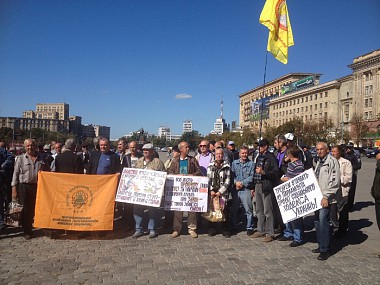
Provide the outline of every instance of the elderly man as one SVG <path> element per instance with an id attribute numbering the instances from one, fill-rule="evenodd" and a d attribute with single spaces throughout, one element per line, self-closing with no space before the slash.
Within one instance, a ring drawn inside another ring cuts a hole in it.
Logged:
<path id="1" fill-rule="evenodd" d="M 227 148 L 232 152 L 233 156 L 233 160 L 239 159 L 239 151 L 236 149 L 234 141 L 229 141 L 228 144 Z"/>
<path id="2" fill-rule="evenodd" d="M 233 161 L 231 168 L 231 175 L 233 184 L 232 189 L 232 231 L 237 231 L 237 223 L 238 209 L 241 201 L 244 207 L 246 218 L 246 225 L 247 235 L 249 236 L 253 234 L 254 225 L 253 224 L 253 209 L 251 191 L 253 187 L 253 178 L 254 164 L 248 157 L 249 148 L 245 146 L 241 146 L 239 154 L 240 158 L 237 160 Z"/>
<path id="3" fill-rule="evenodd" d="M 188 143 L 183 141 L 179 143 L 178 147 L 180 151 L 180 157 L 173 159 L 173 160 L 168 171 L 169 174 L 192 175 L 195 176 L 201 176 L 201 173 L 198 162 L 195 158 L 189 155 L 189 147 Z M 173 230 L 172 237 L 175 238 L 179 236 L 182 229 L 182 225 L 183 211 L 175 211 L 174 214 L 173 226 Z M 188 232 L 192 238 L 197 238 L 198 236 L 196 231 L 197 227 L 197 213 L 193 212 L 188 212 Z"/>
<path id="4" fill-rule="evenodd" d="M 32 226 L 34 217 L 37 188 L 37 179 L 39 171 L 50 171 L 50 167 L 46 160 L 46 157 L 42 154 L 37 152 L 37 147 L 36 142 L 32 139 L 26 139 L 24 142 L 25 154 L 19 156 L 15 163 L 12 181 L 12 201 L 17 201 L 17 197 L 19 203 L 23 205 L 23 209 L 21 215 L 21 221 L 24 233 L 25 240 L 29 240 L 33 237 Z"/>
<path id="5" fill-rule="evenodd" d="M 141 153 L 137 151 L 137 145 L 136 141 L 131 141 L 128 146 L 129 146 L 129 153 L 127 154 L 126 155 L 123 161 L 123 167 L 134 168 L 135 168 L 138 159 L 142 157 Z"/>
<path id="6" fill-rule="evenodd" d="M 258 220 L 257 231 L 251 236 L 254 238 L 264 237 L 263 242 L 270 242 L 274 240 L 274 212 L 272 199 L 274 199 L 273 189 L 278 182 L 279 171 L 278 164 L 275 155 L 268 151 L 269 141 L 265 138 L 259 141 L 259 154 L 256 160 L 254 178 L 254 182 L 256 201 L 256 208 Z"/>
<path id="7" fill-rule="evenodd" d="M 159 208 L 144 206 L 135 204 L 133 207 L 133 211 L 136 231 L 132 237 L 136 239 L 143 236 L 143 231 L 142 222 L 145 210 L 147 211 L 149 216 L 148 228 L 149 234 L 149 238 L 154 238 L 158 236 L 157 231 L 157 225 L 159 213 Z M 136 168 L 146 169 L 160 171 L 165 171 L 164 165 L 160 159 L 154 157 L 154 149 L 153 144 L 149 143 L 143 146 L 143 156 L 138 160 L 136 164 Z"/>
<path id="8" fill-rule="evenodd" d="M 95 151 L 91 153 L 88 174 L 96 174 L 100 175 L 105 174 L 114 174 L 120 172 L 120 163 L 118 155 L 111 151 L 110 150 L 110 144 L 108 139 L 104 138 L 99 138 L 99 147 L 100 151 Z"/>
<path id="9" fill-rule="evenodd" d="M 209 149 L 210 144 L 209 141 L 205 140 L 202 140 L 198 146 L 200 151 L 195 157 L 197 160 L 199 164 L 200 169 L 203 177 L 207 175 L 207 167 L 208 167 L 210 163 L 214 161 L 214 155 Z"/>
<path id="10" fill-rule="evenodd" d="M 82 174 L 84 173 L 84 169 L 81 157 L 74 153 L 74 152 L 76 148 L 76 143 L 75 139 L 70 138 L 66 140 L 65 144 L 65 148 L 64 152 L 58 155 L 55 159 L 55 170 L 56 172 L 67 173 Z"/>
<path id="11" fill-rule="evenodd" d="M 340 172 L 339 163 L 336 158 L 329 154 L 328 144 L 324 142 L 319 142 L 316 146 L 317 156 L 318 154 L 318 160 L 315 171 L 316 176 L 323 195 L 321 202 L 322 209 L 316 212 L 317 218 L 318 219 L 315 223 L 318 244 L 318 248 L 312 250 L 313 253 L 319 253 L 318 260 L 327 260 L 329 256 L 330 234 L 330 228 L 329 219 L 331 203 L 340 187 Z"/>
<path id="12" fill-rule="evenodd" d="M 119 156 L 120 164 L 120 168 L 121 166 L 120 173 L 123 169 L 125 164 L 124 161 L 128 152 L 128 144 L 125 138 L 121 138 L 123 139 L 119 139 L 119 140 L 117 143 L 117 153 Z"/>

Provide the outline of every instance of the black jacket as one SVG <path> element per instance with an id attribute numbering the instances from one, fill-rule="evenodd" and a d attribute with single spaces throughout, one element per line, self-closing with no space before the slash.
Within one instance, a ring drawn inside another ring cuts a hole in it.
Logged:
<path id="1" fill-rule="evenodd" d="M 101 153 L 100 151 L 93 151 L 90 156 L 90 160 L 87 174 L 96 174 Z M 119 156 L 113 152 L 110 151 L 107 153 L 110 157 L 110 173 L 108 174 L 115 174 L 120 172 L 120 163 Z"/>

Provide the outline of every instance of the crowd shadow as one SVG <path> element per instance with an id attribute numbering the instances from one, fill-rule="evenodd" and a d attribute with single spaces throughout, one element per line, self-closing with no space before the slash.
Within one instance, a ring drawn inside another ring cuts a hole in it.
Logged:
<path id="1" fill-rule="evenodd" d="M 360 202 L 356 202 L 353 206 L 353 210 L 351 212 L 361 211 L 364 208 L 371 207 L 369 206 L 374 206 L 375 204 L 374 202 L 370 201 L 362 201 Z"/>
<path id="2" fill-rule="evenodd" d="M 368 239 L 368 235 L 363 232 L 363 229 L 373 226 L 371 225 L 374 223 L 367 218 L 361 218 L 363 219 L 351 220 L 349 222 L 349 228 L 345 236 L 341 237 L 337 237 L 332 234 L 330 241 L 330 254 L 333 255 L 341 250 L 345 247 L 351 245 L 356 245 L 364 243 Z M 315 219 L 314 215 L 304 217 L 303 221 L 304 225 L 304 239 L 305 243 L 317 243 L 317 240 L 314 223 Z"/>

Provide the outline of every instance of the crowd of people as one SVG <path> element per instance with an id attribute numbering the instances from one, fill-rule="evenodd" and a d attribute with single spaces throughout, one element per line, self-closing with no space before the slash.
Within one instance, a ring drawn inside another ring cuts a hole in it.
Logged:
<path id="1" fill-rule="evenodd" d="M 139 152 L 136 141 L 118 140 L 116 151 L 111 151 L 110 140 L 103 138 L 94 139 L 94 149 L 90 151 L 85 143 L 79 147 L 74 139 L 69 139 L 63 144 L 56 142 L 39 147 L 33 139 L 26 139 L 24 143 L 24 153 L 15 155 L 7 149 L 4 143 L 0 141 L 0 185 L 1 189 L 0 202 L 0 228 L 6 227 L 4 220 L 6 207 L 11 201 L 23 205 L 21 221 L 25 239 L 30 240 L 33 236 L 33 225 L 37 188 L 38 171 L 49 171 L 93 175 L 121 173 L 124 167 L 165 171 L 169 174 L 203 176 L 208 177 L 209 199 L 217 199 L 225 218 L 221 224 L 208 222 L 208 234 L 213 237 L 220 230 L 224 237 L 229 238 L 239 231 L 241 223 L 239 212 L 243 211 L 245 215 L 244 224 L 246 233 L 250 238 L 259 239 L 266 243 L 276 240 L 290 242 L 289 247 L 298 247 L 304 243 L 303 232 L 303 219 L 299 218 L 284 225 L 274 193 L 273 188 L 287 181 L 308 169 L 313 168 L 323 196 L 320 202 L 322 208 L 315 212 L 315 224 L 318 246 L 312 251 L 319 254 L 318 260 L 326 260 L 329 256 L 331 235 L 341 239 L 347 234 L 349 214 L 353 207 L 358 171 L 361 165 L 353 151 L 353 143 L 346 146 L 336 145 L 331 148 L 324 142 L 318 142 L 316 146 L 317 158 L 312 158 L 307 145 L 296 145 L 293 134 L 287 134 L 274 137 L 275 152 L 269 151 L 270 142 L 265 138 L 258 141 L 257 149 L 251 154 L 248 147 L 242 145 L 238 151 L 233 140 L 227 143 L 203 140 L 199 143 L 197 153 L 194 157 L 189 155 L 189 146 L 187 142 L 181 142 L 170 150 L 169 158 L 164 165 L 151 143 L 144 144 Z M 124 218 L 127 227 L 134 227 L 135 231 L 132 237 L 136 239 L 144 235 L 147 226 L 148 238 L 157 238 L 159 231 L 157 208 L 116 202 L 115 211 L 115 219 L 119 216 Z M 163 228 L 172 228 L 172 239 L 182 235 L 183 211 L 166 211 Z M 197 238 L 200 218 L 200 213 L 187 212 L 187 232 L 193 238 Z M 376 198 L 376 213 L 379 221 L 380 198 L 379 187 L 375 181 L 379 181 L 380 156 L 377 155 L 377 172 L 371 194 Z M 147 215 L 148 221 L 143 223 Z"/>

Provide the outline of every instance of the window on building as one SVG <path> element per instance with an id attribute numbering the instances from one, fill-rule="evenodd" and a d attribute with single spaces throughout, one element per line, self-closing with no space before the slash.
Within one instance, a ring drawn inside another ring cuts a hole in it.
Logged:
<path id="1" fill-rule="evenodd" d="M 292 106 L 292 101 L 290 101 L 290 106 Z"/>
<path id="2" fill-rule="evenodd" d="M 304 110 L 304 107 L 301 107 L 301 112 L 305 111 Z"/>
<path id="3" fill-rule="evenodd" d="M 317 110 L 317 104 L 315 104 L 315 106 L 314 110 Z"/>
<path id="4" fill-rule="evenodd" d="M 322 109 L 322 103 L 320 103 L 320 109 Z"/>
<path id="5" fill-rule="evenodd" d="M 322 118 L 322 113 L 319 113 L 319 118 Z"/>
<path id="6" fill-rule="evenodd" d="M 310 101 L 314 100 L 313 99 L 313 95 L 310 95 Z"/>
<path id="7" fill-rule="evenodd" d="M 346 96 L 347 94 L 347 99 L 349 96 L 349 92 L 347 92 Z"/>
<path id="8" fill-rule="evenodd" d="M 301 98 L 301 103 L 305 102 L 304 101 L 304 98 Z"/>
<path id="9" fill-rule="evenodd" d="M 323 93 L 320 93 L 320 98 L 324 97 L 323 96 Z"/>
<path id="10" fill-rule="evenodd" d="M 306 95 L 305 100 L 305 102 L 308 102 L 308 97 Z"/>
<path id="11" fill-rule="evenodd" d="M 297 113 L 299 113 L 299 108 L 297 108 Z"/>
<path id="12" fill-rule="evenodd" d="M 325 108 L 329 107 L 328 106 L 328 102 L 325 102 Z"/>
<path id="13" fill-rule="evenodd" d="M 294 98 L 293 102 L 294 106 L 296 104 L 296 100 Z"/>
<path id="14" fill-rule="evenodd" d="M 366 109 L 367 107 L 368 109 L 368 99 L 365 99 L 365 105 L 364 103 Z"/>
<path id="15" fill-rule="evenodd" d="M 327 118 L 327 112 L 325 112 L 324 115 L 325 118 Z"/>
<path id="16" fill-rule="evenodd" d="M 369 94 L 372 94 L 373 92 L 373 85 L 369 85 Z"/>
<path id="17" fill-rule="evenodd" d="M 364 115 L 364 119 L 368 119 L 368 112 L 365 112 Z"/>
<path id="18" fill-rule="evenodd" d="M 325 97 L 328 97 L 328 92 L 326 90 L 325 95 Z"/>
<path id="19" fill-rule="evenodd" d="M 308 109 L 308 106 L 305 106 L 305 110 L 307 113 Z"/>
<path id="20" fill-rule="evenodd" d="M 288 115 L 288 110 L 286 110 L 286 115 Z"/>
<path id="21" fill-rule="evenodd" d="M 310 116 L 310 120 L 312 120 L 312 113 Z"/>
<path id="22" fill-rule="evenodd" d="M 372 111 L 369 111 L 368 114 L 368 119 L 372 119 Z"/>
<path id="23" fill-rule="evenodd" d="M 286 103 L 286 107 L 288 107 L 288 100 Z"/>
<path id="24" fill-rule="evenodd" d="M 372 107 L 372 98 L 369 98 L 368 101 L 368 107 Z"/>
<path id="25" fill-rule="evenodd" d="M 298 98 L 297 100 L 297 104 L 299 104 L 300 100 Z"/>
<path id="26" fill-rule="evenodd" d="M 318 94 L 315 94 L 314 99 L 317 100 L 318 98 Z"/>
<path id="27" fill-rule="evenodd" d="M 365 95 L 368 95 L 369 91 L 369 86 L 365 86 Z"/>

